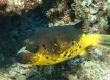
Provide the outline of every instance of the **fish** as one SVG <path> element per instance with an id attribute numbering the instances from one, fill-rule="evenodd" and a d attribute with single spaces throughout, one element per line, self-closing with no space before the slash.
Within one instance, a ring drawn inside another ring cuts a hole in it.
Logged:
<path id="1" fill-rule="evenodd" d="M 24 41 L 23 43 L 23 47 L 17 52 L 16 57 L 16 61 L 23 64 L 40 65 L 51 65 L 59 63 L 70 59 L 75 57 L 79 55 L 83 55 L 87 54 L 86 49 L 89 46 L 95 46 L 99 47 L 110 48 L 110 35 L 104 34 L 93 34 L 85 33 L 78 29 L 77 29 L 72 25 L 67 25 L 63 26 L 57 26 L 53 27 L 41 28 L 32 36 Z"/>

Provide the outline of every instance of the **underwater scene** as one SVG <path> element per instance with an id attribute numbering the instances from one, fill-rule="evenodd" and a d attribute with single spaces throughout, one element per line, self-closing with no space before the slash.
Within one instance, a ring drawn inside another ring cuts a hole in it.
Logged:
<path id="1" fill-rule="evenodd" d="M 110 80 L 110 0 L 0 0 L 0 80 Z"/>

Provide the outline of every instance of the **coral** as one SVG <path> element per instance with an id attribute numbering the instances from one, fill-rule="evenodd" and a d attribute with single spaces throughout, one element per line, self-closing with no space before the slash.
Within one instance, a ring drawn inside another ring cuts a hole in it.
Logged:
<path id="1" fill-rule="evenodd" d="M 68 79 L 69 77 L 69 80 L 109 80 L 110 78 L 110 73 L 109 68 L 110 68 L 109 63 L 107 67 L 106 65 L 108 64 L 102 62 L 96 61 L 86 61 L 82 63 L 82 68 L 79 70 L 78 70 L 77 74 L 73 75 L 69 75 Z"/>
<path id="2" fill-rule="evenodd" d="M 84 32 L 91 33 L 106 33 L 105 29 L 106 31 L 108 27 L 107 15 L 108 17 L 109 13 L 110 12 L 108 12 L 110 9 L 108 11 L 109 6 L 109 4 L 105 1 L 90 0 L 82 0 L 84 1 L 78 0 L 74 0 L 74 2 L 71 6 L 74 11 L 75 11 L 75 15 L 77 19 L 85 20 L 84 21 L 84 25 L 83 25 L 85 29 L 84 28 Z"/>
<path id="3" fill-rule="evenodd" d="M 69 24 L 72 22 L 71 17 L 71 7 L 70 6 L 73 1 L 71 0 L 55 0 L 51 2 L 53 3 L 49 5 L 52 6 L 48 8 L 44 6 L 40 6 L 43 8 L 44 15 L 45 14 L 50 20 L 49 26 L 51 27 L 52 26 L 56 26 L 60 25 Z M 46 5 L 46 3 L 41 4 L 44 5 Z"/>
<path id="4" fill-rule="evenodd" d="M 0 3 L 0 7 L 7 5 L 6 4 L 6 0 L 1 0 Z"/>
<path id="5" fill-rule="evenodd" d="M 6 80 L 12 80 L 16 79 L 17 80 L 22 80 L 20 79 L 24 80 L 28 80 L 26 79 L 30 80 L 32 75 L 33 76 L 34 76 L 36 72 L 36 68 L 38 67 L 33 67 L 30 65 L 23 65 L 18 63 L 14 63 L 13 65 L 5 70 L 3 69 L 1 73 L 0 71 L 0 78 L 4 80 L 8 79 Z"/>
<path id="6" fill-rule="evenodd" d="M 73 74 L 70 74 L 68 77 L 69 80 L 109 80 L 110 78 L 110 70 L 109 72 L 110 64 L 109 66 L 110 62 L 109 63 L 110 59 L 109 56 L 110 58 L 110 51 L 109 53 L 110 50 L 108 49 L 97 48 L 95 47 L 91 47 L 90 52 L 92 56 L 92 58 L 95 58 L 93 59 L 87 60 L 81 63 L 81 67 L 78 71 L 77 69 L 77 73 Z"/>
<path id="7" fill-rule="evenodd" d="M 20 15 L 23 13 L 26 13 L 27 12 L 31 9 L 33 9 L 42 3 L 42 0 L 1 0 L 0 3 L 0 14 L 3 15 L 17 15 L 15 14 Z"/>

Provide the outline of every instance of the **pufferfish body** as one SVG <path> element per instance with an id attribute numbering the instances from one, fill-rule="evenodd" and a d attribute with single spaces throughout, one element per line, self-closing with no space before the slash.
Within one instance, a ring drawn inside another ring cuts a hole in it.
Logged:
<path id="1" fill-rule="evenodd" d="M 18 51 L 17 56 L 17 61 L 21 63 L 27 64 L 38 65 L 49 65 L 59 63 L 75 57 L 82 53 L 84 53 L 85 48 L 89 46 L 98 46 L 107 47 L 110 43 L 110 37 L 109 35 L 99 34 L 88 34 L 84 33 L 81 31 L 75 28 L 75 27 L 71 25 L 68 25 L 64 26 L 59 26 L 47 28 L 42 28 L 37 31 L 36 34 L 29 38 L 24 41 L 24 46 Z"/>

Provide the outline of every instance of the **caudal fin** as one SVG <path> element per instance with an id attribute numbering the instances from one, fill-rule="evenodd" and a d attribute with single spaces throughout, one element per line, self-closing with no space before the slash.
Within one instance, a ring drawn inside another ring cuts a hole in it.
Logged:
<path id="1" fill-rule="evenodd" d="M 108 48 L 110 48 L 110 35 L 102 34 L 88 34 L 87 37 L 88 35 L 89 39 L 92 43 L 91 45 L 96 46 Z"/>
<path id="2" fill-rule="evenodd" d="M 107 47 L 110 48 L 110 35 L 100 35 L 101 37 L 99 40 L 98 45 L 99 43 L 99 46 Z"/>

